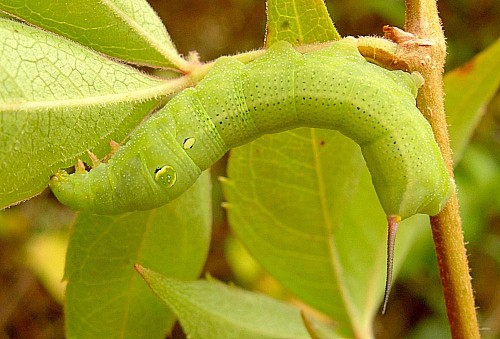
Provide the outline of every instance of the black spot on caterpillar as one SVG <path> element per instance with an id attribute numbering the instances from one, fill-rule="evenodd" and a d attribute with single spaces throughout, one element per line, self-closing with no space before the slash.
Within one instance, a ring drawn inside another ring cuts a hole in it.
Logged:
<path id="1" fill-rule="evenodd" d="M 346 38 L 318 51 L 302 54 L 285 42 L 276 43 L 261 57 L 246 65 L 231 58 L 220 58 L 205 79 L 195 87 L 182 91 L 161 110 L 137 129 L 128 142 L 113 154 L 107 163 L 101 163 L 89 171 L 79 171 L 70 175 L 61 170 L 50 179 L 50 187 L 61 202 L 73 208 L 99 214 L 116 214 L 129 211 L 151 209 L 167 203 L 181 194 L 194 183 L 202 171 L 209 167 L 231 148 L 244 144 L 264 134 L 303 126 L 338 130 L 355 141 L 360 145 L 380 201 L 387 215 L 405 218 L 418 213 L 434 215 L 440 211 L 454 187 L 446 169 L 429 125 L 415 106 L 415 97 L 421 82 L 420 76 L 399 71 L 389 71 L 366 61 L 359 53 L 354 38 Z"/>

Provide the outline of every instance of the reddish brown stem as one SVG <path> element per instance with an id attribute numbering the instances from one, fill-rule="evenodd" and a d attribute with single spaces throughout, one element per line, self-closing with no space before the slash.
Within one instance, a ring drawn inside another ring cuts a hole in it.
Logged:
<path id="1" fill-rule="evenodd" d="M 444 109 L 444 96 L 442 75 L 446 52 L 445 39 L 437 9 L 436 0 L 406 0 L 406 15 L 405 30 L 415 35 L 418 39 L 429 42 L 429 44 L 407 44 L 405 53 L 408 58 L 408 63 L 412 70 L 420 72 L 425 80 L 425 84 L 419 91 L 417 102 L 419 108 L 429 121 L 433 129 L 438 144 L 451 176 L 453 176 L 453 166 Z M 472 288 L 462 230 L 457 197 L 455 192 L 443 210 L 437 216 L 431 217 L 432 230 L 450 327 L 453 338 L 480 338 L 474 304 Z"/>

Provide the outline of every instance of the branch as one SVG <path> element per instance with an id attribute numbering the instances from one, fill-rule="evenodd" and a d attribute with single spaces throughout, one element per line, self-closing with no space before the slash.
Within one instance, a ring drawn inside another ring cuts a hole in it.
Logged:
<path id="1" fill-rule="evenodd" d="M 414 35 L 415 39 L 409 39 L 401 44 L 403 56 L 410 66 L 411 70 L 420 72 L 425 80 L 425 84 L 419 91 L 417 106 L 430 122 L 436 139 L 451 176 L 453 176 L 453 166 L 444 109 L 443 71 L 446 53 L 445 39 L 437 9 L 436 0 L 406 0 L 406 14 L 405 31 Z M 472 287 L 460 219 L 456 190 L 444 209 L 437 215 L 431 218 L 431 223 L 436 252 L 451 332 L 453 338 L 479 338 L 479 332 L 474 303 Z M 407 36 L 403 35 L 401 39 L 406 40 Z"/>

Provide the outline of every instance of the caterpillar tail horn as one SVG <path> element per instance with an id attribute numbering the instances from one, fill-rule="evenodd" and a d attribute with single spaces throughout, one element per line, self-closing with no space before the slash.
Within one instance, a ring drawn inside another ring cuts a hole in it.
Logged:
<path id="1" fill-rule="evenodd" d="M 386 309 L 390 292 L 392 285 L 392 281 L 393 263 L 395 242 L 398 226 L 401 220 L 401 217 L 397 215 L 391 215 L 387 217 L 388 222 L 388 226 L 387 249 L 387 269 L 385 287 L 383 302 L 382 314 L 385 314 Z"/>

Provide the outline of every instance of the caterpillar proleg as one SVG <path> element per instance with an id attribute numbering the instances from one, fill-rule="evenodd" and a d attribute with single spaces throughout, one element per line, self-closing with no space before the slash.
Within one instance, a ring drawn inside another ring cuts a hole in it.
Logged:
<path id="1" fill-rule="evenodd" d="M 355 38 L 345 38 L 318 51 L 302 54 L 285 42 L 276 43 L 262 56 L 247 65 L 228 57 L 220 58 L 206 77 L 196 87 L 183 90 L 162 109 L 138 128 L 129 141 L 113 154 L 107 163 L 102 163 L 89 171 L 78 171 L 72 175 L 61 170 L 50 179 L 50 187 L 61 202 L 73 208 L 99 214 L 116 214 L 129 211 L 151 209 L 167 203 L 181 194 L 194 183 L 202 171 L 209 167 L 230 149 L 248 142 L 264 134 L 305 126 L 338 130 L 359 144 L 371 174 L 375 189 L 386 214 L 399 216 L 403 219 L 418 213 L 434 215 L 440 211 L 455 186 L 448 174 L 429 124 L 415 106 L 415 98 L 422 81 L 420 75 L 387 70 L 366 61 L 357 51 Z"/>

